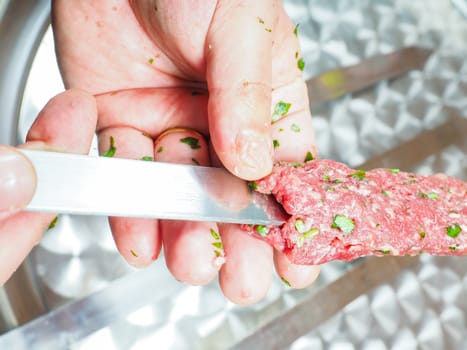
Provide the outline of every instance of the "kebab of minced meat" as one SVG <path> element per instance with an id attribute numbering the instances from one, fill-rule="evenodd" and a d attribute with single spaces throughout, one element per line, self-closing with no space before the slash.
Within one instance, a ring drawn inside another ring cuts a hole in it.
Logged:
<path id="1" fill-rule="evenodd" d="M 467 184 L 461 180 L 440 174 L 427 176 L 404 172 L 394 169 L 354 170 L 343 164 L 330 160 L 312 160 L 302 164 L 277 164 L 269 176 L 250 184 L 254 189 L 262 193 L 272 194 L 290 216 L 286 223 L 280 227 L 267 227 L 259 225 L 246 227 L 250 233 L 259 236 L 287 255 L 290 261 L 296 264 L 312 265 L 325 263 L 334 260 L 350 260 L 369 255 L 416 255 L 424 252 L 435 255 L 467 255 Z"/>

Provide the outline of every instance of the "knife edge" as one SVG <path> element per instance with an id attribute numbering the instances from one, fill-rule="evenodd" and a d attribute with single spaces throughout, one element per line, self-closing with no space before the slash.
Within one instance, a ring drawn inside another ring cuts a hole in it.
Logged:
<path id="1" fill-rule="evenodd" d="M 37 175 L 37 186 L 35 195 L 25 210 L 64 214 L 136 217 L 181 220 L 270 225 L 281 225 L 286 217 L 281 208 L 271 196 L 260 195 L 249 191 L 246 182 L 234 176 L 221 168 L 216 168 L 137 160 L 97 157 L 22 149 L 21 151 L 31 160 Z"/>

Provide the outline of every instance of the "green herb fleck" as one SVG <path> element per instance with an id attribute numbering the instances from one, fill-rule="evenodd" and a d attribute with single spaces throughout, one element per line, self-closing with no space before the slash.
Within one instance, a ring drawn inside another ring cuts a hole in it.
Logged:
<path id="1" fill-rule="evenodd" d="M 192 162 L 197 165 L 200 165 L 200 163 L 197 159 L 193 157 L 192 159 L 191 157 Z"/>
<path id="2" fill-rule="evenodd" d="M 331 226 L 332 228 L 336 228 L 342 231 L 347 234 L 348 234 L 352 233 L 355 227 L 355 223 L 352 219 L 340 214 L 336 214 L 333 219 L 333 223 Z"/>
<path id="3" fill-rule="evenodd" d="M 460 234 L 462 230 L 459 224 L 457 223 L 454 224 L 450 226 L 446 227 L 446 231 L 447 235 L 453 238 L 455 238 Z"/>
<path id="4" fill-rule="evenodd" d="M 249 181 L 247 184 L 250 189 L 253 190 L 257 190 L 258 188 L 258 183 L 254 181 Z"/>
<path id="5" fill-rule="evenodd" d="M 331 180 L 330 176 L 329 176 L 325 174 L 323 174 L 322 177 L 325 181 L 331 182 Z"/>
<path id="6" fill-rule="evenodd" d="M 423 239 L 426 237 L 426 233 L 424 231 L 420 231 L 419 234 L 420 238 Z"/>
<path id="7" fill-rule="evenodd" d="M 266 26 L 265 31 L 270 32 L 272 32 L 272 29 L 271 28 L 267 28 Z"/>
<path id="8" fill-rule="evenodd" d="M 314 158 L 311 152 L 309 150 L 306 154 L 306 156 L 304 160 L 304 162 L 308 162 L 309 161 L 314 160 Z"/>
<path id="9" fill-rule="evenodd" d="M 295 59 L 298 59 L 299 55 L 299 53 L 297 50 L 295 53 Z"/>
<path id="10" fill-rule="evenodd" d="M 222 250 L 223 249 L 223 245 L 222 242 L 214 242 L 212 243 L 211 243 L 214 247 Z"/>
<path id="11" fill-rule="evenodd" d="M 211 228 L 210 231 L 211 236 L 216 240 L 220 240 L 220 236 L 215 230 Z"/>
<path id="12" fill-rule="evenodd" d="M 55 216 L 55 217 L 50 223 L 48 227 L 48 231 L 49 230 L 53 229 L 56 225 L 58 221 L 58 216 Z"/>
<path id="13" fill-rule="evenodd" d="M 273 142 L 273 146 L 274 148 L 278 148 L 280 145 L 279 141 L 276 139 L 274 139 Z"/>
<path id="14" fill-rule="evenodd" d="M 190 148 L 194 150 L 195 149 L 199 149 L 202 147 L 199 145 L 199 141 L 197 138 L 193 137 L 187 137 L 180 139 L 180 142 L 184 143 L 190 146 Z"/>
<path id="15" fill-rule="evenodd" d="M 390 250 L 376 250 L 376 252 L 386 255 L 390 254 L 391 253 Z"/>
<path id="16" fill-rule="evenodd" d="M 153 64 L 154 62 L 154 58 L 149 58 L 148 60 L 149 64 Z"/>
<path id="17" fill-rule="evenodd" d="M 335 187 L 329 186 L 330 185 L 325 185 L 324 188 L 325 191 L 335 191 Z"/>
<path id="18" fill-rule="evenodd" d="M 433 199 L 438 199 L 438 194 L 435 192 L 431 192 L 427 194 L 428 198 Z"/>
<path id="19" fill-rule="evenodd" d="M 452 251 L 456 250 L 457 248 L 457 246 L 449 246 L 448 249 Z"/>
<path id="20" fill-rule="evenodd" d="M 297 245 L 299 248 L 302 247 L 306 240 L 307 240 L 318 235 L 319 233 L 319 229 L 315 228 L 311 228 L 311 229 L 298 236 Z"/>
<path id="21" fill-rule="evenodd" d="M 294 223 L 295 228 L 299 233 L 303 233 L 306 232 L 306 227 L 304 221 L 301 219 L 296 219 Z"/>
<path id="22" fill-rule="evenodd" d="M 291 287 L 291 286 L 290 282 L 285 279 L 285 278 L 281 276 L 281 278 L 280 276 L 281 280 L 286 286 Z"/>
<path id="23" fill-rule="evenodd" d="M 142 135 L 150 139 L 152 139 L 152 138 L 148 133 L 144 132 L 142 132 Z"/>
<path id="24" fill-rule="evenodd" d="M 278 128 L 280 129 L 277 131 L 282 132 L 285 130 L 283 128 Z"/>
<path id="25" fill-rule="evenodd" d="M 290 165 L 296 168 L 301 167 L 303 167 L 303 164 L 299 162 L 291 162 Z"/>
<path id="26" fill-rule="evenodd" d="M 141 159 L 141 160 L 146 161 L 152 161 L 150 162 L 154 161 L 154 158 L 150 156 L 143 156 Z"/>
<path id="27" fill-rule="evenodd" d="M 400 169 L 387 169 L 387 171 L 394 174 L 398 174 L 400 171 Z"/>
<path id="28" fill-rule="evenodd" d="M 264 237 L 268 234 L 270 229 L 268 227 L 261 225 L 257 225 L 255 230 L 260 236 Z"/>
<path id="29" fill-rule="evenodd" d="M 285 116 L 288 113 L 291 106 L 291 104 L 283 101 L 279 101 L 275 106 L 274 111 L 272 117 L 272 123 L 276 122 L 281 116 Z"/>
<path id="30" fill-rule="evenodd" d="M 214 253 L 216 257 L 220 257 L 222 254 L 220 251 L 216 250 L 214 250 Z"/>
<path id="31" fill-rule="evenodd" d="M 297 61 L 297 65 L 298 69 L 301 69 L 299 70 L 303 71 L 305 66 L 305 62 L 304 62 L 303 58 L 299 58 Z"/>
<path id="32" fill-rule="evenodd" d="M 383 189 L 381 192 L 384 196 L 389 197 L 390 197 L 388 192 Z"/>
<path id="33" fill-rule="evenodd" d="M 115 141 L 113 136 L 110 136 L 110 145 L 108 150 L 101 155 L 104 157 L 112 157 L 114 156 L 116 152 Z"/>
<path id="34" fill-rule="evenodd" d="M 297 124 L 293 123 L 290 128 L 291 128 L 292 131 L 297 133 L 301 131 L 300 127 Z"/>
<path id="35" fill-rule="evenodd" d="M 131 248 L 130 252 L 134 257 L 138 257 L 138 254 L 132 249 Z"/>
<path id="36" fill-rule="evenodd" d="M 295 36 L 298 36 L 298 30 L 300 25 L 301 24 L 297 23 L 294 28 L 293 32 Z"/>
<path id="37" fill-rule="evenodd" d="M 161 153 L 164 149 L 164 148 L 165 147 L 161 146 L 157 149 L 157 153 Z"/>
<path id="38" fill-rule="evenodd" d="M 356 178 L 360 180 L 361 180 L 365 179 L 366 173 L 364 170 L 358 170 L 357 172 L 350 175 L 350 177 Z"/>
<path id="39" fill-rule="evenodd" d="M 264 24 L 265 23 L 263 19 L 261 17 L 257 17 L 258 21 L 260 24 Z"/>

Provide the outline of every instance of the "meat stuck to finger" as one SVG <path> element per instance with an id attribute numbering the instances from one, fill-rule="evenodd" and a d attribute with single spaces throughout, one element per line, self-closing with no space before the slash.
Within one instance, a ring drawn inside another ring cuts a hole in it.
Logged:
<path id="1" fill-rule="evenodd" d="M 263 232 L 261 236 L 288 257 L 290 261 L 296 264 L 317 265 L 333 260 L 350 260 L 369 255 L 416 255 L 423 252 L 436 255 L 467 255 L 467 184 L 461 180 L 442 175 L 423 176 L 392 169 L 375 169 L 370 171 L 354 170 L 341 163 L 329 160 L 313 160 L 302 164 L 282 164 L 275 166 L 273 173 L 257 182 L 257 190 L 263 193 L 272 193 L 278 201 L 291 216 L 281 228 L 270 228 L 267 233 Z M 251 234 L 259 235 L 254 228 L 247 227 Z"/>

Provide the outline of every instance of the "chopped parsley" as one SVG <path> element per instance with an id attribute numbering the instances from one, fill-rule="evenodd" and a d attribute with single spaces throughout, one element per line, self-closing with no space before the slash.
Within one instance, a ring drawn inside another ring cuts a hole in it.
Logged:
<path id="1" fill-rule="evenodd" d="M 153 64 L 154 62 L 154 58 L 149 58 L 148 60 L 149 64 Z"/>
<path id="2" fill-rule="evenodd" d="M 290 282 L 285 279 L 285 278 L 281 276 L 281 278 L 280 276 L 281 280 L 286 286 L 291 287 L 291 286 Z"/>
<path id="3" fill-rule="evenodd" d="M 48 227 L 48 231 L 49 230 L 53 229 L 56 225 L 58 221 L 58 216 L 55 216 L 55 217 L 50 223 Z"/>
<path id="4" fill-rule="evenodd" d="M 264 24 L 265 23 L 263 19 L 261 17 L 257 17 L 258 21 L 260 24 Z"/>
<path id="5" fill-rule="evenodd" d="M 387 169 L 387 171 L 394 174 L 398 174 L 400 171 L 400 169 Z"/>
<path id="6" fill-rule="evenodd" d="M 274 139 L 273 142 L 273 146 L 274 148 L 278 148 L 280 145 L 279 141 L 276 139 Z"/>
<path id="7" fill-rule="evenodd" d="M 292 131 L 297 133 L 301 131 L 300 127 L 297 124 L 293 123 L 290 128 L 291 128 Z"/>
<path id="8" fill-rule="evenodd" d="M 376 250 L 376 252 L 386 255 L 390 254 L 391 252 L 390 250 L 386 250 L 380 249 L 382 250 Z"/>
<path id="9" fill-rule="evenodd" d="M 152 161 L 150 162 L 154 161 L 154 158 L 150 156 L 143 156 L 141 159 L 141 160 L 146 161 Z"/>
<path id="10" fill-rule="evenodd" d="M 164 149 L 164 148 L 165 147 L 161 146 L 157 149 L 157 153 L 161 153 Z"/>
<path id="11" fill-rule="evenodd" d="M 249 181 L 247 184 L 250 189 L 253 190 L 257 190 L 258 188 L 258 183 L 254 181 Z"/>
<path id="12" fill-rule="evenodd" d="M 299 58 L 297 61 L 297 65 L 298 69 L 301 69 L 299 70 L 303 71 L 305 66 L 305 62 L 304 62 L 303 58 Z"/>
<path id="13" fill-rule="evenodd" d="M 275 105 L 274 110 L 272 117 L 272 123 L 276 122 L 281 116 L 285 116 L 288 113 L 291 106 L 291 104 L 283 101 L 280 101 Z"/>
<path id="14" fill-rule="evenodd" d="M 216 250 L 214 250 L 214 253 L 216 257 L 220 257 L 222 254 L 220 251 Z"/>
<path id="15" fill-rule="evenodd" d="M 195 149 L 199 149 L 202 147 L 199 145 L 199 141 L 197 138 L 193 137 L 186 137 L 181 139 L 180 138 L 180 142 L 187 144 L 190 148 L 194 150 Z"/>
<path id="16" fill-rule="evenodd" d="M 390 197 L 389 193 L 383 189 L 382 191 L 381 189 L 381 192 L 384 196 L 389 197 Z"/>
<path id="17" fill-rule="evenodd" d="M 317 228 L 311 228 L 311 229 L 303 233 L 298 236 L 297 245 L 299 248 L 302 247 L 306 240 L 307 240 L 318 235 L 319 233 L 319 229 Z"/>
<path id="18" fill-rule="evenodd" d="M 458 246 L 459 245 L 454 245 L 456 246 L 449 246 L 448 249 L 452 251 L 456 250 Z"/>
<path id="19" fill-rule="evenodd" d="M 138 257 L 138 254 L 132 249 L 131 248 L 130 252 L 134 257 Z"/>
<path id="20" fill-rule="evenodd" d="M 196 158 L 192 157 L 191 159 L 194 164 L 196 165 L 200 165 L 200 163 Z"/>
<path id="21" fill-rule="evenodd" d="M 299 162 L 291 162 L 290 165 L 296 168 L 301 167 L 303 167 L 303 164 Z"/>
<path id="22" fill-rule="evenodd" d="M 361 180 L 365 179 L 366 173 L 364 170 L 358 170 L 357 172 L 350 175 L 348 176 Z"/>
<path id="23" fill-rule="evenodd" d="M 420 231 L 419 234 L 420 238 L 423 239 L 426 237 L 426 233 L 424 231 Z"/>
<path id="24" fill-rule="evenodd" d="M 101 155 L 104 157 L 112 157 L 114 156 L 116 152 L 115 141 L 113 136 L 110 136 L 110 145 L 108 150 Z"/>
<path id="25" fill-rule="evenodd" d="M 211 228 L 210 231 L 211 236 L 216 240 L 220 240 L 220 236 L 215 230 Z"/>
<path id="26" fill-rule="evenodd" d="M 297 23 L 294 28 L 293 32 L 295 36 L 298 36 L 298 30 L 300 25 L 301 24 Z"/>
<path id="27" fill-rule="evenodd" d="M 142 132 L 142 135 L 150 139 L 152 139 L 152 138 L 148 133 L 144 132 Z"/>
<path id="28" fill-rule="evenodd" d="M 222 242 L 218 241 L 220 242 L 213 242 L 212 245 L 213 246 L 216 248 L 221 249 L 219 250 L 223 250 L 223 246 Z"/>
<path id="29" fill-rule="evenodd" d="M 304 162 L 308 162 L 309 161 L 314 160 L 314 158 L 311 152 L 309 151 L 308 151 L 305 157 Z"/>
<path id="30" fill-rule="evenodd" d="M 294 223 L 295 228 L 299 233 L 303 233 L 306 232 L 306 227 L 304 221 L 301 219 L 296 219 Z"/>
<path id="31" fill-rule="evenodd" d="M 333 223 L 330 228 L 336 228 L 344 232 L 344 233 L 348 234 L 352 233 L 355 227 L 355 223 L 352 219 L 340 214 L 336 214 L 333 219 Z"/>
<path id="32" fill-rule="evenodd" d="M 331 180 L 330 176 L 329 176 L 325 174 L 322 175 L 323 180 L 330 182 L 331 182 Z"/>
<path id="33" fill-rule="evenodd" d="M 265 31 L 270 32 L 272 32 L 272 29 L 271 28 L 267 28 L 266 26 Z"/>
<path id="34" fill-rule="evenodd" d="M 438 194 L 435 192 L 431 192 L 427 194 L 428 198 L 433 199 L 438 199 Z"/>
<path id="35" fill-rule="evenodd" d="M 460 234 L 462 230 L 459 224 L 457 223 L 454 224 L 450 226 L 446 227 L 446 231 L 447 235 L 451 237 L 451 238 L 455 238 Z"/>
<path id="36" fill-rule="evenodd" d="M 270 229 L 268 227 L 261 225 L 257 225 L 255 230 L 260 236 L 264 237 L 268 234 Z"/>

